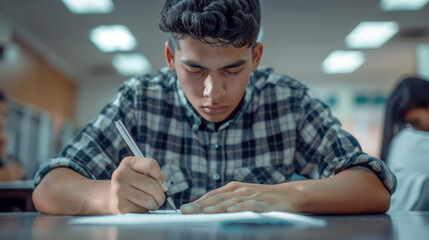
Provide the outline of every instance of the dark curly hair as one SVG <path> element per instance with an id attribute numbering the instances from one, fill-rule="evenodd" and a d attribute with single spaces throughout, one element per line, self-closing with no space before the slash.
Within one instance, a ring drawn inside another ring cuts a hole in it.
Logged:
<path id="1" fill-rule="evenodd" d="M 159 26 L 162 31 L 166 32 L 171 46 L 174 50 L 179 48 L 177 41 L 188 36 L 206 43 L 220 47 L 232 45 L 235 47 L 253 46 L 256 42 L 260 27 L 261 20 L 260 5 L 258 0 L 166 0 L 165 4 L 162 10 Z"/>

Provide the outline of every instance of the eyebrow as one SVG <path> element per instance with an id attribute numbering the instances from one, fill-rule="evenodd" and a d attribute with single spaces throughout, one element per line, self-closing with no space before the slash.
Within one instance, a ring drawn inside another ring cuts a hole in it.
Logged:
<path id="1" fill-rule="evenodd" d="M 207 70 L 207 67 L 205 67 L 196 63 L 191 60 L 187 59 L 183 59 L 182 62 L 186 65 L 190 67 L 198 68 L 202 69 Z M 225 69 L 238 67 L 243 65 L 248 61 L 243 59 L 242 60 L 238 60 L 237 62 L 221 67 L 222 70 Z"/>

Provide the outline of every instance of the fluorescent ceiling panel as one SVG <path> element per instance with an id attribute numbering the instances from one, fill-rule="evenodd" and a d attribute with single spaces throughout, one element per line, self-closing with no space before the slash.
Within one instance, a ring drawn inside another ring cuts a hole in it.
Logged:
<path id="1" fill-rule="evenodd" d="M 77 14 L 95 14 L 108 13 L 112 12 L 114 8 L 114 3 L 110 0 L 62 0 L 62 1 L 65 5 L 72 13 Z"/>
<path id="2" fill-rule="evenodd" d="M 389 21 L 385 22 L 377 21 L 363 21 L 345 38 L 345 42 L 348 48 L 379 48 L 399 31 L 399 25 L 395 22 Z"/>
<path id="3" fill-rule="evenodd" d="M 120 25 L 112 25 L 108 26 L 99 26 L 91 30 L 90 35 L 90 39 L 100 50 L 104 52 L 125 51 L 129 51 L 133 50 L 136 46 L 137 42 L 135 38 L 131 32 L 126 26 Z"/>
<path id="4" fill-rule="evenodd" d="M 126 76 L 139 75 L 143 74 L 150 73 L 152 69 L 152 66 L 150 62 L 147 58 L 147 57 L 142 54 L 132 53 L 128 53 L 130 54 L 117 54 L 113 57 L 112 62 L 112 63 L 115 68 L 121 75 Z"/>
<path id="5" fill-rule="evenodd" d="M 404 11 L 419 10 L 423 8 L 429 1 L 429 0 L 381 0 L 380 5 L 381 9 L 385 11 Z"/>
<path id="6" fill-rule="evenodd" d="M 354 51 L 350 50 L 346 51 L 342 51 L 338 50 L 333 52 L 324 60 L 322 64 L 322 68 L 324 72 L 330 74 L 349 73 L 353 72 L 357 69 L 364 63 L 365 59 L 364 54 L 360 51 Z"/>

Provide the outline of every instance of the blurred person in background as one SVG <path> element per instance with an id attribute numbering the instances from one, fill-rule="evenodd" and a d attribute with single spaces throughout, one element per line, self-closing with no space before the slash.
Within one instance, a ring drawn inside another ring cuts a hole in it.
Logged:
<path id="1" fill-rule="evenodd" d="M 390 211 L 429 210 L 429 81 L 415 77 L 402 79 L 396 87 L 388 99 L 386 106 L 384 131 L 383 136 L 381 154 L 381 159 L 386 161 L 388 165 L 397 177 L 398 183 L 397 191 L 392 197 Z"/>
<path id="2" fill-rule="evenodd" d="M 0 89 L 0 181 L 6 181 L 21 180 L 24 178 L 25 174 L 23 169 L 19 162 L 11 155 L 7 153 L 7 148 L 8 138 L 4 130 L 7 121 L 7 117 L 8 107 L 6 97 Z"/>

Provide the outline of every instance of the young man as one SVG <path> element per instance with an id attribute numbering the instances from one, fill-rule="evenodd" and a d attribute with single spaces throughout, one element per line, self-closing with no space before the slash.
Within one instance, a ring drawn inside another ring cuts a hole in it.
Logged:
<path id="1" fill-rule="evenodd" d="M 380 213 L 389 209 L 390 195 L 395 189 L 395 177 L 381 161 L 362 153 L 359 145 L 353 137 L 340 129 L 340 125 L 324 104 L 310 96 L 306 87 L 293 79 L 275 74 L 271 69 L 258 68 L 264 46 L 256 41 L 260 25 L 260 8 L 258 0 L 167 0 L 162 11 L 160 27 L 169 37 L 164 50 L 168 67 L 154 74 L 131 79 L 123 84 L 115 98 L 65 148 L 58 157 L 43 164 L 35 178 L 34 204 L 39 211 L 54 214 L 117 214 L 129 212 L 144 212 L 164 207 L 165 193 L 161 183 L 166 182 L 170 194 L 183 213 L 253 211 L 279 211 L 316 213 Z M 116 119 L 121 119 L 134 137 L 146 158 L 134 158 L 113 124 Z M 312 180 L 289 182 L 293 173 L 304 175 Z"/>

